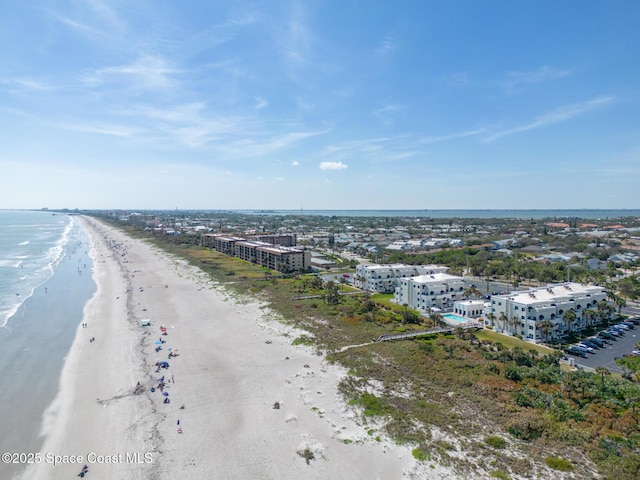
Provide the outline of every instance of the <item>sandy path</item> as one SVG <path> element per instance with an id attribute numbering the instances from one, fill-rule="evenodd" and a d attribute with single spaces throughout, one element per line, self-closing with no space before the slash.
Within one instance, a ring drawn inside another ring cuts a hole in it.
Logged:
<path id="1" fill-rule="evenodd" d="M 62 375 L 60 395 L 46 416 L 43 454 L 82 455 L 91 480 L 122 478 L 133 479 L 173 479 L 181 477 L 197 479 L 329 479 L 427 477 L 417 474 L 410 450 L 384 441 L 378 442 L 356 418 L 340 399 L 335 386 L 344 373 L 307 348 L 290 346 L 300 333 L 268 317 L 270 313 L 255 303 L 238 303 L 197 270 L 154 250 L 142 241 L 129 239 L 116 230 L 89 219 L 85 221 L 92 236 L 95 279 L 99 289 L 84 311 L 88 328 L 80 327 Z M 43 461 L 25 474 L 24 479 L 69 478 L 78 474 L 82 465 L 64 463 L 56 466 Z M 164 395 L 149 390 L 161 375 L 176 381 L 164 385 L 171 403 L 163 403 Z M 309 446 L 316 458 L 308 465 L 298 452 Z M 171 368 L 155 373 L 155 360 L 168 360 Z M 439 478 L 454 478 L 449 471 L 431 470 Z M 153 326 L 141 328 L 136 321 L 149 317 Z M 139 380 L 145 391 L 135 396 L 132 391 Z M 178 349 L 179 357 L 168 359 L 169 348 Z M 160 336 L 160 324 L 166 324 L 168 335 Z M 158 353 L 153 342 L 165 339 Z M 108 247 L 118 243 L 119 250 Z"/>

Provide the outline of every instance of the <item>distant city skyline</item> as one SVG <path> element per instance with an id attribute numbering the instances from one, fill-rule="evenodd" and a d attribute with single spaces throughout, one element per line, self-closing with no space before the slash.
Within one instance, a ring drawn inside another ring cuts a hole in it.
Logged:
<path id="1" fill-rule="evenodd" d="M 1 61 L 0 66 L 0 208 L 159 209 L 603 209 L 640 209 L 640 90 L 640 4 L 636 1 L 453 1 L 347 2 L 313 1 L 139 1 L 133 2 L 36 0 L 5 5 L 0 16 Z"/>

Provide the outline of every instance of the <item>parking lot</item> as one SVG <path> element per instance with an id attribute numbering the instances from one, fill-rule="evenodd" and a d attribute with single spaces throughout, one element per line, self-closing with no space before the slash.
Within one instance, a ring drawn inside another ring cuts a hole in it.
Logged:
<path id="1" fill-rule="evenodd" d="M 629 354 L 640 340 L 640 328 L 638 327 L 634 330 L 628 330 L 626 334 L 618 338 L 614 341 L 609 339 L 610 344 L 605 344 L 604 348 L 598 349 L 592 354 L 587 354 L 587 358 L 583 358 L 571 355 L 565 357 L 574 359 L 576 365 L 584 366 L 591 368 L 604 367 L 612 372 L 622 374 L 622 370 L 615 362 L 615 357 L 621 357 L 625 354 Z"/>

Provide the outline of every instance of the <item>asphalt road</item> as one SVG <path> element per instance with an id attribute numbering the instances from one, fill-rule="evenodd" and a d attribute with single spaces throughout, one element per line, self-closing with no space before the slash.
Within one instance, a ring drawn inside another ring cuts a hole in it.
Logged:
<path id="1" fill-rule="evenodd" d="M 612 343 L 598 350 L 593 354 L 587 354 L 586 358 L 577 357 L 572 355 L 567 355 L 568 358 L 573 358 L 576 364 L 594 369 L 598 367 L 602 366 L 615 373 L 623 373 L 622 369 L 615 363 L 615 358 L 624 356 L 622 354 L 629 354 L 640 340 L 640 330 L 637 325 L 635 330 L 629 330 L 624 336 L 620 337 L 615 341 L 609 341 Z"/>

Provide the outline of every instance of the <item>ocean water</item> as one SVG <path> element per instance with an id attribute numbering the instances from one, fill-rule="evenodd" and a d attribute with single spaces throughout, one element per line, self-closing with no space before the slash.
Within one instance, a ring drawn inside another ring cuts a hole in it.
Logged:
<path id="1" fill-rule="evenodd" d="M 463 218 L 467 219 L 476 218 L 487 219 L 496 218 L 530 219 L 559 218 L 608 219 L 631 217 L 640 217 L 640 209 L 446 209 L 386 210 L 248 210 L 238 211 L 242 213 L 265 215 L 309 215 L 347 217 L 397 217 L 420 218 Z"/>
<path id="2" fill-rule="evenodd" d="M 52 276 L 56 265 L 61 260 L 72 226 L 71 217 L 40 212 L 2 211 L 0 215 L 0 327 L 5 327 L 10 317 L 15 314 L 19 306 L 31 296 L 36 288 Z"/>
<path id="3" fill-rule="evenodd" d="M 0 435 L 0 452 L 36 452 L 43 442 L 43 414 L 58 393 L 60 376 L 65 359 L 82 319 L 84 306 L 97 289 L 92 277 L 92 264 L 87 252 L 90 246 L 89 237 L 77 217 L 41 212 L 13 211 L 0 211 L 0 414 L 3 435 Z M 0 465 L 0 478 L 10 478 L 23 468 L 18 465 Z"/>

